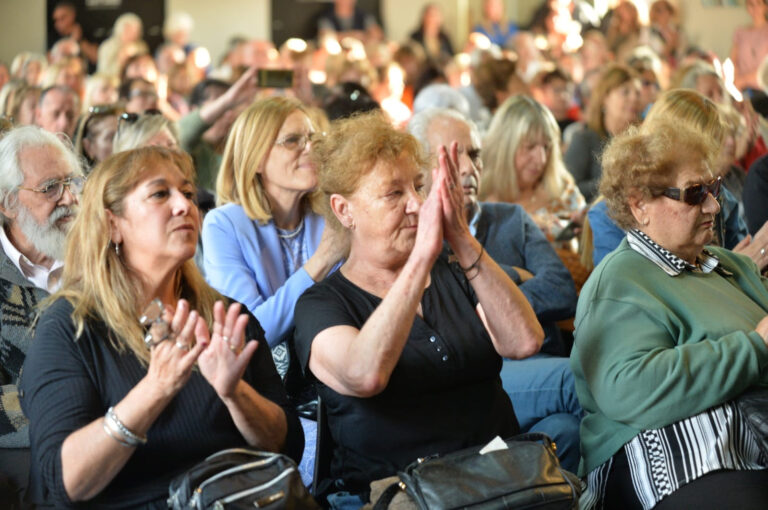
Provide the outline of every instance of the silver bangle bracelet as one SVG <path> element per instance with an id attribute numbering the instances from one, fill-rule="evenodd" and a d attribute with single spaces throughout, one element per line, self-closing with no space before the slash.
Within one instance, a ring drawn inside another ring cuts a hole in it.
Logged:
<path id="1" fill-rule="evenodd" d="M 116 435 L 113 432 L 109 426 L 106 418 L 105 418 L 102 425 L 105 432 L 114 440 L 123 446 L 129 448 L 133 446 L 132 445 Z"/>
<path id="2" fill-rule="evenodd" d="M 146 444 L 147 440 L 147 436 L 139 436 L 126 427 L 119 419 L 115 413 L 113 407 L 110 407 L 105 416 L 108 423 L 110 422 L 114 424 L 119 432 L 127 442 L 136 446 Z"/>

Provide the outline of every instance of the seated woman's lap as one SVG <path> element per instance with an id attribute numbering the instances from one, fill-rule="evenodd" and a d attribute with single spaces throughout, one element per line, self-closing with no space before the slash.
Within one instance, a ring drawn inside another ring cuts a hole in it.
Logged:
<path id="1" fill-rule="evenodd" d="M 753 510 L 763 510 L 768 503 L 768 470 L 727 471 L 723 470 L 709 473 L 681 487 L 670 495 L 665 497 L 655 506 L 653 510 L 675 510 L 689 508 L 700 510 Z M 606 482 L 604 509 L 639 510 L 643 508 L 637 497 L 629 469 L 627 457 L 622 449 L 614 455 L 610 474 Z"/>

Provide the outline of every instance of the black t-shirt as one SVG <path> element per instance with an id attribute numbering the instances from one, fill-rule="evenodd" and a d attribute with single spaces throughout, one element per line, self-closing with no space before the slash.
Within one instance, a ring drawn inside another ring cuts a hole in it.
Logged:
<path id="1" fill-rule="evenodd" d="M 385 390 L 371 399 L 342 396 L 318 381 L 318 391 L 327 409 L 328 423 L 335 446 L 331 469 L 332 477 L 343 482 L 340 488 L 354 492 L 365 492 L 370 481 L 392 475 L 417 458 L 438 453 L 442 454 L 486 442 L 497 435 L 508 437 L 518 432 L 518 426 L 510 400 L 502 387 L 499 375 L 502 362 L 475 310 L 476 298 L 464 276 L 452 268 L 442 255 L 431 270 L 431 282 L 421 300 L 424 318 L 416 316 L 404 349 Z M 379 298 L 357 287 L 338 271 L 305 292 L 297 303 L 295 314 L 295 337 L 298 359 L 307 372 L 311 345 L 317 334 L 331 326 L 348 325 L 360 329 L 381 302 Z"/>
<path id="2" fill-rule="evenodd" d="M 63 484 L 61 469 L 61 446 L 66 437 L 99 417 L 125 397 L 148 372 L 130 352 L 119 354 L 107 339 L 109 332 L 105 324 L 99 321 L 87 321 L 82 335 L 75 341 L 75 327 L 71 318 L 72 305 L 61 297 L 42 314 L 22 372 L 22 406 L 30 421 L 32 456 L 31 485 L 36 502 L 46 502 L 58 508 L 70 505 Z M 76 506 L 107 508 L 166 508 L 169 480 L 220 449 L 248 446 L 224 404 L 197 369 L 185 385 L 163 411 L 147 432 L 148 443 L 138 447 L 111 483 L 90 502 Z M 297 417 L 287 404 L 287 398 L 273 363 L 262 328 L 252 316 L 246 330 L 246 338 L 260 340 L 260 344 L 242 378 L 263 396 L 283 407 L 287 417 L 288 430 L 284 452 L 299 461 L 303 447 L 303 434 Z"/>

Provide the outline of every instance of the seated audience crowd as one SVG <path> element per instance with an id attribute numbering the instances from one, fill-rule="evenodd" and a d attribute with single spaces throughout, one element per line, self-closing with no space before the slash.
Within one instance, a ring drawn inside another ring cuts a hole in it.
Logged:
<path id="1" fill-rule="evenodd" d="M 145 43 L 143 20 L 134 13 L 114 10 L 110 34 L 86 34 L 74 2 L 63 0 L 51 6 L 53 39 L 47 55 L 23 51 L 0 69 L 0 506 L 11 508 L 166 508 L 169 482 L 214 452 L 233 447 L 282 452 L 296 462 L 303 481 L 323 508 L 354 509 L 368 504 L 372 486 L 419 459 L 529 432 L 542 432 L 553 439 L 560 464 L 583 481 L 580 509 L 764 508 L 768 502 L 768 456 L 738 397 L 768 384 L 768 122 L 768 2 L 746 0 L 751 25 L 733 28 L 731 63 L 689 43 L 675 3 L 620 0 L 600 10 L 584 2 L 542 2 L 530 20 L 510 19 L 500 0 L 485 0 L 468 11 L 472 34 L 458 41 L 442 3 L 427 3 L 402 21 L 408 40 L 390 41 L 377 16 L 350 0 L 336 0 L 317 17 L 317 38 L 282 43 L 232 36 L 217 62 L 194 42 L 193 20 L 186 12 L 169 13 L 159 47 Z"/>

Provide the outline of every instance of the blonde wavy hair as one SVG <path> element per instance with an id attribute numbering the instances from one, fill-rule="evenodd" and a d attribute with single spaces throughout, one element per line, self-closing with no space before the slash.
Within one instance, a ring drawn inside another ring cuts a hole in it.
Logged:
<path id="1" fill-rule="evenodd" d="M 527 96 L 513 96 L 505 101 L 494 115 L 484 141 L 482 155 L 483 165 L 478 194 L 481 201 L 492 195 L 501 202 L 517 202 L 520 193 L 515 164 L 515 156 L 521 144 L 528 140 L 542 136 L 549 144 L 546 167 L 539 183 L 552 198 L 561 197 L 568 186 L 574 183 L 573 179 L 563 163 L 560 146 L 560 130 L 551 112 L 537 101 Z"/>
<path id="2" fill-rule="evenodd" d="M 678 88 L 666 91 L 659 96 L 649 111 L 641 126 L 641 130 L 650 132 L 654 130 L 656 125 L 660 122 L 665 122 L 669 121 L 683 123 L 709 137 L 715 145 L 719 148 L 723 141 L 726 133 L 726 126 L 723 121 L 722 113 L 717 104 L 693 89 Z"/>
<path id="3" fill-rule="evenodd" d="M 180 144 L 180 137 L 179 130 L 176 123 L 159 114 L 139 114 L 138 119 L 133 122 L 129 122 L 119 119 L 117 131 L 113 140 L 113 152 L 116 153 L 142 147 L 153 137 L 165 129 L 171 136 L 178 147 Z"/>
<path id="4" fill-rule="evenodd" d="M 96 167 L 86 182 L 80 202 L 80 209 L 68 235 L 61 289 L 47 299 L 47 303 L 63 297 L 71 303 L 74 309 L 72 315 L 76 328 L 76 336 L 82 334 L 86 320 L 103 320 L 111 333 L 108 339 L 118 352 L 131 352 L 145 365 L 149 364 L 150 353 L 143 340 L 144 330 L 137 320 L 146 301 L 138 275 L 126 266 L 111 242 L 111 229 L 107 210 L 120 217 L 125 213 L 125 199 L 146 176 L 161 165 L 176 167 L 190 182 L 195 182 L 195 172 L 192 160 L 187 154 L 158 147 L 146 147 L 112 155 Z M 192 308 L 197 310 L 211 328 L 213 321 L 213 304 L 223 297 L 206 283 L 191 257 L 179 268 L 175 281 L 180 297 L 188 300 Z"/>
<path id="5" fill-rule="evenodd" d="M 297 111 L 301 111 L 311 119 L 306 107 L 299 101 L 291 98 L 277 97 L 259 99 L 238 115 L 231 129 L 224 151 L 216 183 L 217 206 L 232 203 L 242 206 L 247 216 L 263 225 L 272 219 L 271 206 L 261 180 L 261 171 L 277 138 L 278 133 L 288 116 Z M 319 193 L 310 193 L 304 199 L 304 207 L 319 213 Z"/>

